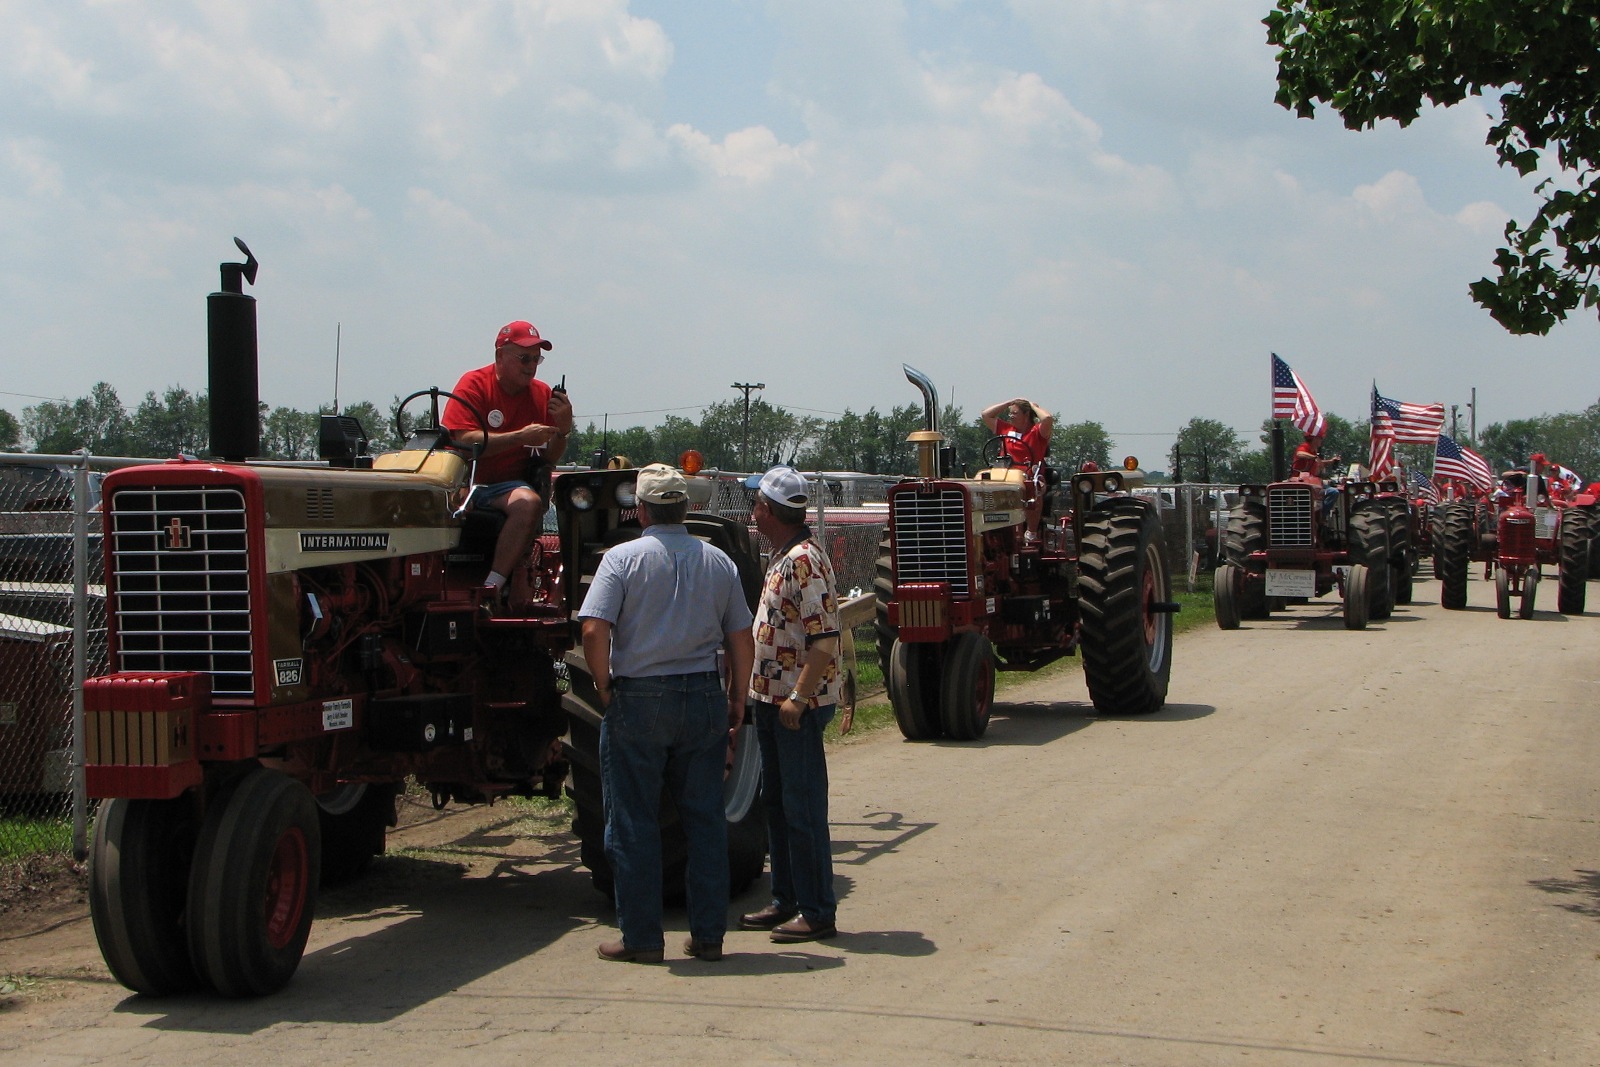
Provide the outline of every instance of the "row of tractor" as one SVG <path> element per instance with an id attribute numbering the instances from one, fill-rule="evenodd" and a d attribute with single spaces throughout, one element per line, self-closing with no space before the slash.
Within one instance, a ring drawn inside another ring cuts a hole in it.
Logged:
<path id="1" fill-rule="evenodd" d="M 324 416 L 317 464 L 258 463 L 255 300 L 243 291 L 257 265 L 242 244 L 246 262 L 222 264 L 222 289 L 208 297 L 212 461 L 187 458 L 118 470 L 104 479 L 102 503 L 110 673 L 84 682 L 82 743 L 85 790 L 99 802 L 90 861 L 90 911 L 97 938 L 113 976 L 149 996 L 206 988 L 228 996 L 264 995 L 282 987 L 300 965 L 320 885 L 357 875 L 384 847 L 401 789 L 418 782 L 438 807 L 518 796 L 571 797 L 582 860 L 600 890 L 610 889 L 600 755 L 602 704 L 575 633 L 581 600 L 604 552 L 641 534 L 634 470 L 609 468 L 556 473 L 549 494 L 558 532 L 538 539 L 511 577 L 509 601 L 489 607 L 483 591 L 502 516 L 459 506 L 476 479 L 477 453 L 440 424 L 441 389 L 413 393 L 395 416 L 403 448 L 370 456 L 363 428 L 344 415 Z M 1144 482 L 1137 465 L 1075 472 L 1064 484 L 1051 470 L 1020 470 L 996 447 L 993 462 L 972 479 L 948 477 L 954 459 L 938 427 L 939 402 L 926 376 L 905 368 L 925 399 L 925 427 L 913 433 L 920 473 L 892 487 L 877 579 L 877 635 L 896 718 L 908 739 L 975 739 L 987 729 L 996 670 L 1030 671 L 1082 650 L 1091 699 L 1101 712 L 1145 714 L 1165 703 L 1173 649 L 1170 586 L 1159 508 L 1131 492 Z M 756 744 L 748 724 L 732 742 L 724 792 L 732 892 L 741 893 L 763 872 L 767 839 Z M 753 604 L 763 575 L 744 520 L 696 510 L 687 525 L 734 558 Z M 670 802 L 662 806 L 663 895 L 682 896 L 687 843 Z M 402 417 L 424 400 L 417 426 Z"/>
<path id="2" fill-rule="evenodd" d="M 1600 529 L 1596 495 L 1554 475 L 1554 465 L 1536 453 L 1525 470 L 1507 471 L 1496 490 L 1482 491 L 1452 479 L 1437 502 L 1403 490 L 1401 481 L 1317 477 L 1301 474 L 1270 484 L 1240 486 L 1241 500 L 1230 515 L 1213 590 L 1218 626 L 1236 630 L 1243 620 L 1268 618 L 1272 612 L 1337 589 L 1342 596 L 1345 627 L 1359 630 L 1412 600 L 1413 582 L 1422 560 L 1431 557 L 1445 609 L 1466 608 L 1468 574 L 1475 563 L 1484 566 L 1484 580 L 1495 580 L 1498 615 L 1532 618 L 1543 569 L 1550 568 L 1558 583 L 1557 610 L 1564 614 L 1582 614 L 1591 570 L 1591 546 Z"/>

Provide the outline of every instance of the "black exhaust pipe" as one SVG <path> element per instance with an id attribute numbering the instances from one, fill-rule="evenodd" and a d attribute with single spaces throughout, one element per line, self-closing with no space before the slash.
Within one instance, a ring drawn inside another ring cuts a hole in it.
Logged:
<path id="1" fill-rule="evenodd" d="M 208 358 L 210 441 L 212 456 L 230 462 L 241 462 L 260 454 L 258 352 L 255 298 L 242 292 L 244 283 L 254 284 L 259 264 L 244 242 L 235 236 L 234 243 L 247 256 L 244 263 L 221 263 L 221 291 L 208 295 Z"/>

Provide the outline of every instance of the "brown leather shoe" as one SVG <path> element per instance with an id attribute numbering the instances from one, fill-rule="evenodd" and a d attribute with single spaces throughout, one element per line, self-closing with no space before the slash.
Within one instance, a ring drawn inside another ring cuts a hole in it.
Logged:
<path id="1" fill-rule="evenodd" d="M 803 916 L 798 916 L 789 921 L 772 929 L 770 940 L 776 943 L 800 943 L 828 939 L 837 935 L 837 929 L 833 923 L 814 923 Z"/>
<path id="2" fill-rule="evenodd" d="M 630 949 L 621 940 L 614 942 L 604 943 L 598 946 L 597 953 L 600 959 L 615 962 L 657 963 L 663 961 L 664 953 L 663 948 L 647 949 Z"/>
<path id="3" fill-rule="evenodd" d="M 723 956 L 722 942 L 699 942 L 691 936 L 685 942 L 683 948 L 685 954 L 690 957 L 697 958 L 707 962 L 717 962 L 722 960 Z"/>
<path id="4" fill-rule="evenodd" d="M 739 926 L 743 929 L 752 930 L 770 930 L 790 920 L 798 914 L 797 909 L 783 909 L 774 904 L 770 904 L 758 911 L 741 915 Z"/>

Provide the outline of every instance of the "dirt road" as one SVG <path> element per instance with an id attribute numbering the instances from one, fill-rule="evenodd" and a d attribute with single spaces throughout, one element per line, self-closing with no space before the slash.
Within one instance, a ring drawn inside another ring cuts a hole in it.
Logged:
<path id="1" fill-rule="evenodd" d="M 594 946 L 613 931 L 567 836 L 511 840 L 504 820 L 478 818 L 455 856 L 481 874 L 415 855 L 386 858 L 364 884 L 325 899 L 306 960 L 286 992 L 255 1002 L 137 999 L 103 978 L 86 920 L 0 944 L 0 972 L 76 974 L 0 1013 L 0 1063 L 38 1064 L 441 1063 L 666 1063 L 1567 1064 L 1600 1064 L 1600 616 L 1498 621 L 1485 583 L 1472 583 L 1473 610 L 1448 614 L 1437 607 L 1437 583 L 1419 582 L 1416 605 L 1361 634 L 1342 630 L 1337 603 L 1317 603 L 1230 634 L 1208 628 L 1180 637 L 1169 707 L 1149 719 L 1094 718 L 1076 672 L 1010 689 L 983 743 L 907 745 L 892 731 L 832 755 L 841 936 L 833 942 L 780 949 L 760 934 L 732 932 L 722 964 L 615 965 L 595 960 Z M 759 889 L 733 905 L 737 912 L 763 903 Z"/>

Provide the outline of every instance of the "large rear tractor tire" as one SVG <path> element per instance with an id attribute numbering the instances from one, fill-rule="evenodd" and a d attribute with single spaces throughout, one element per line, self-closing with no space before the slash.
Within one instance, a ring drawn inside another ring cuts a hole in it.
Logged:
<path id="1" fill-rule="evenodd" d="M 1441 582 L 1441 606 L 1452 611 L 1466 608 L 1468 596 L 1467 587 L 1473 538 L 1472 508 L 1468 502 L 1452 502 L 1440 506 L 1439 532 L 1436 545 L 1435 569 Z"/>
<path id="2" fill-rule="evenodd" d="M 1399 498 L 1385 498 L 1384 503 L 1388 513 L 1388 535 L 1390 554 L 1390 580 L 1394 604 L 1399 605 L 1410 605 L 1413 599 L 1413 580 L 1416 568 L 1416 555 L 1412 545 L 1410 507 L 1406 500 Z"/>
<path id="3" fill-rule="evenodd" d="M 580 840 L 580 861 L 590 870 L 593 886 L 610 897 L 614 889 L 614 875 L 604 848 L 605 804 L 600 759 L 601 712 L 598 694 L 583 659 L 575 653 L 568 658 L 570 686 L 562 701 L 568 715 L 569 732 L 563 749 L 571 770 L 567 790 L 574 803 L 573 831 Z M 755 728 L 749 720 L 740 731 L 723 789 L 724 814 L 726 819 L 730 895 L 737 896 L 760 876 L 765 866 L 767 839 L 765 806 L 761 796 L 761 765 Z M 663 900 L 676 904 L 684 901 L 688 857 L 687 840 L 678 812 L 669 795 L 663 791 L 658 812 L 661 838 Z"/>
<path id="4" fill-rule="evenodd" d="M 192 799 L 186 795 L 172 800 L 108 799 L 99 805 L 89 866 L 89 906 L 95 936 L 111 974 L 128 989 L 149 996 L 161 996 L 193 990 L 201 984 L 190 960 L 184 924 L 187 883 L 197 830 Z"/>
<path id="5" fill-rule="evenodd" d="M 1270 614 L 1261 572 L 1251 572 L 1246 560 L 1252 553 L 1264 551 L 1268 545 L 1266 503 L 1257 499 L 1247 499 L 1238 504 L 1230 514 L 1223 544 L 1223 553 L 1225 561 L 1234 565 L 1240 572 L 1236 596 L 1241 619 L 1266 619 Z"/>
<path id="6" fill-rule="evenodd" d="M 316 800 L 302 782 L 257 766 L 222 788 L 211 802 L 201 825 L 188 884 L 186 925 L 190 957 L 198 973 L 224 997 L 264 996 L 283 988 L 300 965 L 312 922 L 320 873 L 320 832 Z"/>
<path id="7" fill-rule="evenodd" d="M 1086 520 L 1080 548 L 1079 602 L 1085 677 L 1093 704 L 1100 713 L 1119 715 L 1148 714 L 1165 704 L 1171 671 L 1172 615 L 1163 609 L 1172 596 L 1159 511 L 1141 499 L 1112 498 L 1095 507 Z"/>
<path id="8" fill-rule="evenodd" d="M 989 723 L 995 687 L 995 672 L 993 650 L 984 634 L 969 631 L 955 635 L 945 648 L 940 704 L 941 718 L 945 734 L 953 740 L 975 740 L 983 735 Z"/>
<path id="9" fill-rule="evenodd" d="M 1345 628 L 1351 630 L 1365 630 L 1369 620 L 1368 610 L 1371 602 L 1369 585 L 1370 571 L 1364 564 L 1354 564 L 1349 569 L 1345 582 L 1343 608 L 1343 616 Z"/>
<path id="10" fill-rule="evenodd" d="M 333 887 L 349 883 L 366 872 L 374 858 L 385 851 L 387 829 L 396 824 L 395 800 L 402 783 L 345 783 L 331 792 L 317 797 L 318 812 L 322 844 L 321 887 Z"/>
<path id="11" fill-rule="evenodd" d="M 875 610 L 874 627 L 880 668 L 885 679 L 889 678 L 891 653 L 898 631 L 889 621 L 889 605 L 894 595 L 894 576 L 891 537 L 886 528 L 880 538 L 875 568 L 874 590 L 875 596 Z"/>
<path id="12" fill-rule="evenodd" d="M 1558 611 L 1565 615 L 1581 615 L 1585 608 L 1587 583 L 1590 563 L 1591 543 L 1586 518 L 1576 507 L 1567 510 L 1562 520 L 1558 550 Z"/>
<path id="13" fill-rule="evenodd" d="M 1366 565 L 1368 572 L 1367 580 L 1368 596 L 1368 619 L 1373 620 L 1385 619 L 1391 616 L 1394 603 L 1390 577 L 1391 572 L 1387 514 L 1381 502 L 1376 500 L 1360 500 L 1351 507 L 1348 551 L 1351 563 Z"/>
<path id="14" fill-rule="evenodd" d="M 1225 630 L 1237 630 L 1241 624 L 1241 615 L 1238 598 L 1241 573 L 1236 565 L 1229 563 L 1218 567 L 1213 575 L 1213 595 L 1215 616 L 1219 628 Z"/>
<path id="15" fill-rule="evenodd" d="M 917 741 L 937 739 L 942 733 L 941 699 L 942 675 L 942 646 L 928 643 L 907 643 L 896 640 L 892 646 L 889 668 L 885 676 L 888 693 L 898 726 L 906 740 Z"/>

